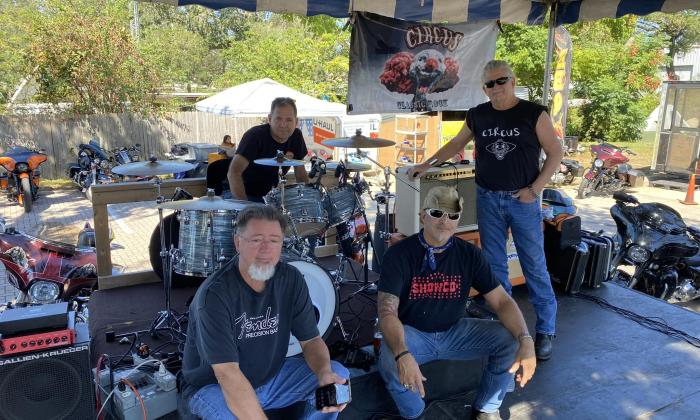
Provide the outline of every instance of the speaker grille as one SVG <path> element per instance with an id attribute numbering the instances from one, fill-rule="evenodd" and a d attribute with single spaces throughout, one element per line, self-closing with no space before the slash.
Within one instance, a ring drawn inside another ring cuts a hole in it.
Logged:
<path id="1" fill-rule="evenodd" d="M 79 346 L 17 356 L 15 363 L 7 363 L 0 366 L 0 420 L 17 420 L 36 419 L 49 420 L 72 419 L 93 419 L 95 415 L 94 408 L 95 401 L 91 378 L 87 345 L 77 345 Z M 12 360 L 7 358 L 2 361 Z"/>

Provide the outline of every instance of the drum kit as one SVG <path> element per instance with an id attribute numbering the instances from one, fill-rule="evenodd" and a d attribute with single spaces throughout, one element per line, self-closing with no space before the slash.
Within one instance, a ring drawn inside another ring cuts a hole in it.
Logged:
<path id="1" fill-rule="evenodd" d="M 280 151 L 275 157 L 254 160 L 255 164 L 278 167 L 279 183 L 264 198 L 265 204 L 278 208 L 288 219 L 289 224 L 281 259 L 299 269 L 306 281 L 317 316 L 319 330 L 324 336 L 330 333 L 333 322 L 341 323 L 338 314 L 340 284 L 349 281 L 343 278 L 346 265 L 352 259 L 364 265 L 365 276 L 362 288 L 355 293 L 372 286 L 367 280 L 367 245 L 373 243 L 362 195 L 370 190 L 359 174 L 372 168 L 369 164 L 349 162 L 347 152 L 344 160 L 337 162 L 314 160 L 312 170 L 321 174 L 315 183 L 286 185 L 285 167 L 305 165 L 305 161 L 289 159 Z M 173 273 L 204 278 L 213 273 L 234 257 L 236 252 L 233 239 L 238 213 L 248 206 L 264 205 L 256 202 L 221 199 L 210 189 L 204 197 L 191 200 L 166 201 L 161 194 L 161 176 L 190 170 L 195 165 L 178 161 L 159 161 L 152 156 L 149 161 L 131 163 L 115 167 L 113 171 L 120 175 L 152 177 L 156 188 L 156 205 L 159 215 L 160 239 L 160 255 L 165 293 L 165 310 L 159 312 L 150 329 L 138 332 L 154 335 L 161 331 L 168 331 L 173 341 L 183 342 L 186 337 L 183 325 L 187 315 L 181 315 L 171 310 L 171 290 Z M 348 149 L 357 149 L 356 156 L 370 160 L 384 170 L 386 181 L 382 190 L 372 198 L 385 205 L 386 227 L 379 237 L 387 241 L 391 233 L 388 222 L 389 198 L 395 197 L 389 190 L 389 168 L 383 167 L 359 149 L 393 146 L 394 141 L 367 138 L 358 131 L 356 136 L 326 140 L 323 145 Z M 309 239 L 322 237 L 328 229 L 335 227 L 337 231 L 339 265 L 333 276 L 316 262 L 308 245 Z M 180 224 L 178 248 L 166 243 L 163 215 L 163 210 L 175 210 Z M 320 184 L 320 179 L 329 169 L 340 179 L 337 186 L 326 188 Z M 289 345 L 288 356 L 302 351 L 293 336 Z"/>

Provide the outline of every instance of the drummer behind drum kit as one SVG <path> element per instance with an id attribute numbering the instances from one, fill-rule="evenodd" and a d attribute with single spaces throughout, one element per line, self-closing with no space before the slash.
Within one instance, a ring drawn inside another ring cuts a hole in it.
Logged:
<path id="1" fill-rule="evenodd" d="M 266 204 L 277 208 L 290 220 L 281 259 L 297 268 L 304 275 L 317 316 L 319 330 L 325 338 L 331 333 L 333 320 L 340 324 L 338 290 L 344 279 L 345 264 L 352 259 L 364 265 L 365 277 L 362 287 L 352 296 L 373 285 L 367 281 L 367 245 L 373 242 L 361 194 L 369 191 L 368 184 L 362 180 L 360 173 L 371 169 L 370 165 L 347 162 L 347 153 L 344 162 L 329 162 L 313 159 L 310 175 L 325 174 L 327 170 L 333 171 L 339 182 L 337 187 L 326 188 L 321 185 L 319 175 L 316 183 L 287 185 L 283 167 L 305 165 L 304 161 L 286 158 L 280 151 L 275 158 L 253 160 L 256 164 L 278 167 L 279 184 L 264 197 Z M 155 335 L 160 331 L 167 331 L 174 342 L 182 342 L 186 338 L 184 325 L 187 316 L 178 314 L 171 309 L 171 289 L 173 272 L 181 275 L 207 277 L 233 258 L 236 252 L 233 240 L 236 230 L 236 220 L 239 212 L 248 206 L 264 205 L 260 203 L 238 200 L 227 200 L 214 196 L 213 190 L 209 189 L 206 196 L 194 200 L 167 201 L 161 196 L 159 176 L 191 170 L 195 165 L 176 161 L 158 161 L 153 157 L 148 161 L 116 166 L 113 171 L 119 175 L 154 177 L 157 197 L 156 203 L 159 213 L 160 247 L 165 295 L 165 310 L 160 312 L 149 330 L 135 332 Z M 354 137 L 325 140 L 327 146 L 357 149 L 356 156 L 368 159 L 383 168 L 386 180 L 383 190 L 373 198 L 386 206 L 384 214 L 389 218 L 388 199 L 394 197 L 389 191 L 389 167 L 383 167 L 359 149 L 392 146 L 394 141 L 364 137 L 358 130 Z M 309 238 L 322 237 L 331 226 L 336 228 L 340 245 L 339 266 L 334 277 L 315 261 L 307 244 Z M 166 243 L 162 211 L 166 210 L 175 210 L 180 224 L 178 248 Z M 289 345 L 288 356 L 302 352 L 298 342 L 293 336 Z M 387 232 L 382 232 L 380 238 L 387 241 L 392 231 L 387 220 L 385 224 Z M 349 172 L 355 172 L 355 176 L 349 177 Z"/>

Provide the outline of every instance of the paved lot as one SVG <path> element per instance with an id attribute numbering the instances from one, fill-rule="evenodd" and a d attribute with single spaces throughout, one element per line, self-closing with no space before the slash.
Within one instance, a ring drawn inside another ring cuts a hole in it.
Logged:
<path id="1" fill-rule="evenodd" d="M 8 224 L 36 236 L 53 240 L 74 243 L 78 232 L 86 222 L 93 223 L 91 204 L 78 189 L 42 189 L 31 213 L 25 214 L 21 206 L 4 201 L 0 205 L 0 217 L 5 218 Z M 148 241 L 158 221 L 157 211 L 152 202 L 110 205 L 108 208 L 111 226 L 114 232 L 114 239 L 112 245 L 112 258 L 114 265 L 126 271 L 137 271 L 151 268 L 148 253 Z M 615 233 L 615 226 L 609 214 L 609 208 L 615 203 L 611 197 L 593 197 L 583 200 L 575 200 L 584 229 L 595 231 L 602 230 L 610 234 Z M 700 226 L 700 206 L 686 206 L 678 202 L 685 197 L 685 192 L 645 187 L 630 191 L 642 202 L 659 201 L 676 209 L 681 213 L 688 224 Z M 0 302 L 5 302 L 14 298 L 14 292 L 5 281 L 4 269 L 0 268 Z M 370 223 L 373 223 L 377 205 L 365 196 Z M 576 186 L 563 189 L 572 197 L 576 196 Z M 700 195 L 695 200 L 700 201 Z"/>

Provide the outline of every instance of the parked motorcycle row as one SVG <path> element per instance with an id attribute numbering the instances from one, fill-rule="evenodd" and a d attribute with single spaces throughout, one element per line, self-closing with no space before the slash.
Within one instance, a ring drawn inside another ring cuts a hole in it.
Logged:
<path id="1" fill-rule="evenodd" d="M 69 164 L 66 169 L 66 173 L 69 178 L 85 192 L 92 184 L 102 184 L 123 181 L 122 177 L 112 173 L 111 169 L 116 166 L 141 160 L 141 147 L 138 143 L 133 146 L 117 148 L 112 150 L 107 150 L 99 145 L 97 140 L 93 139 L 86 143 L 80 144 L 77 151 L 73 150 L 77 155 L 77 161 Z"/>

